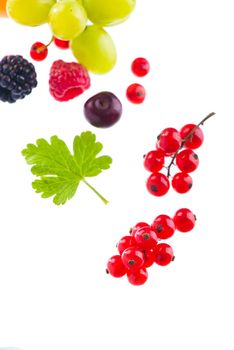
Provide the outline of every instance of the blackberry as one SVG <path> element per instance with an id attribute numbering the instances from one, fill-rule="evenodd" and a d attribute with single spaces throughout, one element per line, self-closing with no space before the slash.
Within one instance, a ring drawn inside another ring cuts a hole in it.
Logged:
<path id="1" fill-rule="evenodd" d="M 0 62 L 0 100 L 4 102 L 15 103 L 18 99 L 22 99 L 31 93 L 32 89 L 37 86 L 37 75 L 33 64 L 29 62 L 20 55 L 8 55 L 3 58 Z"/>

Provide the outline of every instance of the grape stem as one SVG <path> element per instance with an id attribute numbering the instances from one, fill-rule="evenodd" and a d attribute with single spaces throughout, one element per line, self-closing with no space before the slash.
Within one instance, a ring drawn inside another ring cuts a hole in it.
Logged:
<path id="1" fill-rule="evenodd" d="M 187 136 L 183 139 L 181 144 L 180 146 L 173 156 L 171 160 L 171 161 L 167 167 L 167 177 L 169 178 L 171 175 L 171 168 L 174 163 L 176 157 L 179 152 L 184 146 L 187 141 L 192 137 L 197 128 L 202 125 L 210 118 L 216 114 L 213 112 L 209 114 L 204 118 L 204 119 L 193 128 Z"/>
<path id="2" fill-rule="evenodd" d="M 108 200 L 105 199 L 96 189 L 92 186 L 83 178 L 82 180 L 96 195 L 105 203 L 103 204 L 107 204 L 109 203 Z"/>

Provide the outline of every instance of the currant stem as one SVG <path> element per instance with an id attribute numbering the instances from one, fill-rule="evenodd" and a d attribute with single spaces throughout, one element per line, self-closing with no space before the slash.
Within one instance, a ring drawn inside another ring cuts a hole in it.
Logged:
<path id="1" fill-rule="evenodd" d="M 53 35 L 49 43 L 48 44 L 37 48 L 37 52 L 39 53 L 45 50 L 45 48 L 48 48 L 50 46 L 54 39 L 54 37 Z"/>
<path id="2" fill-rule="evenodd" d="M 209 114 L 201 121 L 201 122 L 197 124 L 183 140 L 180 146 L 173 156 L 170 163 L 169 164 L 167 168 L 167 176 L 168 178 L 171 176 L 170 169 L 171 171 L 171 167 L 174 163 L 174 161 L 176 157 L 179 152 L 184 146 L 187 141 L 191 138 L 196 130 L 199 126 L 204 124 L 208 119 L 215 115 L 215 113 L 213 112 Z"/>
<path id="3" fill-rule="evenodd" d="M 105 203 L 103 204 L 107 204 L 110 202 L 104 198 L 96 189 L 92 186 L 83 178 L 82 180 L 96 195 Z"/>
<path id="4" fill-rule="evenodd" d="M 54 39 L 54 36 L 52 36 L 50 42 L 46 45 L 44 46 L 49 47 L 50 46 Z"/>

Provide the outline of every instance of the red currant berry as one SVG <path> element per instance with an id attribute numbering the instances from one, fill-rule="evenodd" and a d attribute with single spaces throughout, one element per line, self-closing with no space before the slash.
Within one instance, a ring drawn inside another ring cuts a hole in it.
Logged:
<path id="1" fill-rule="evenodd" d="M 167 176 L 161 173 L 157 173 L 155 174 L 151 174 L 146 183 L 147 188 L 150 193 L 155 196 L 161 196 L 165 195 L 168 191 L 170 186 L 169 180 L 168 180 Z"/>
<path id="2" fill-rule="evenodd" d="M 148 274 L 146 268 L 141 268 L 141 269 L 131 272 L 128 273 L 127 276 L 129 282 L 133 285 L 142 285 L 146 282 L 148 278 Z"/>
<path id="3" fill-rule="evenodd" d="M 179 209 L 175 214 L 173 219 L 177 230 L 181 232 L 186 232 L 190 231 L 194 228 L 196 219 L 195 215 L 188 209 L 186 208 L 181 208 L 183 209 Z"/>
<path id="4" fill-rule="evenodd" d="M 35 60 L 36 61 L 41 61 L 45 59 L 47 57 L 48 53 L 48 49 L 46 45 L 40 42 L 37 42 L 33 44 L 31 48 L 30 53 L 31 58 Z"/>
<path id="5" fill-rule="evenodd" d="M 140 229 L 136 232 L 134 237 L 136 242 L 136 244 L 139 248 L 146 249 L 152 249 L 157 245 L 157 241 L 158 241 L 156 233 L 152 230 L 150 226 L 149 227 L 145 227 Z"/>
<path id="6" fill-rule="evenodd" d="M 189 149 L 186 149 L 182 151 L 178 153 L 178 154 L 176 157 L 176 164 L 181 171 L 189 173 L 195 171 L 197 168 L 199 164 L 199 160 L 198 156 L 194 151 Z"/>
<path id="7" fill-rule="evenodd" d="M 145 99 L 146 94 L 145 89 L 142 85 L 138 84 L 132 84 L 127 88 L 126 95 L 129 101 L 135 104 L 141 104 Z"/>
<path id="8" fill-rule="evenodd" d="M 144 256 L 144 265 L 142 265 L 146 268 L 147 268 L 153 265 L 153 264 L 155 260 L 155 251 L 152 249 L 145 249 L 147 250 L 143 250 Z"/>
<path id="9" fill-rule="evenodd" d="M 158 238 L 161 239 L 167 239 L 174 235 L 175 229 L 175 225 L 173 219 L 166 215 L 163 214 L 156 217 L 151 226 L 151 228 L 155 231 Z"/>
<path id="10" fill-rule="evenodd" d="M 158 147 L 164 151 L 165 155 L 169 156 L 173 154 L 178 150 L 181 145 L 182 140 L 180 134 L 176 129 L 172 128 L 165 128 L 158 137 L 158 141 L 157 143 Z"/>
<path id="11" fill-rule="evenodd" d="M 155 250 L 155 261 L 158 265 L 162 266 L 166 266 L 167 265 L 172 261 L 174 260 L 174 255 L 173 250 L 171 246 L 165 243 L 162 243 L 158 244 Z"/>
<path id="12" fill-rule="evenodd" d="M 176 192 L 180 193 L 182 194 L 187 192 L 192 188 L 193 182 L 192 178 L 189 174 L 182 172 L 178 172 L 180 173 L 175 174 L 172 179 L 172 186 Z"/>
<path id="13" fill-rule="evenodd" d="M 130 247 L 132 247 L 137 244 L 136 243 L 135 240 L 133 236 L 125 236 L 121 238 L 117 245 L 117 248 L 120 255 L 122 254 L 124 250 Z"/>
<path id="14" fill-rule="evenodd" d="M 159 171 L 163 168 L 164 164 L 164 153 L 162 150 L 158 149 L 159 150 L 153 150 L 147 153 L 144 158 L 144 165 L 145 169 L 151 172 L 153 172 L 155 173 Z"/>
<path id="15" fill-rule="evenodd" d="M 187 148 L 192 149 L 196 149 L 200 147 L 203 143 L 204 139 L 204 135 L 202 130 L 199 126 L 198 128 L 196 128 L 192 136 L 186 141 L 184 146 Z M 195 124 L 187 124 L 181 128 L 180 133 L 182 139 L 183 141 L 196 126 Z"/>
<path id="16" fill-rule="evenodd" d="M 126 249 L 125 249 L 121 256 L 122 260 L 123 263 L 126 268 L 130 270 L 136 270 L 142 267 L 144 263 L 144 255 L 142 251 L 135 247 L 131 247 Z"/>
<path id="17" fill-rule="evenodd" d="M 134 74 L 139 77 L 143 77 L 148 74 L 149 70 L 150 70 L 150 66 L 149 61 L 144 58 L 140 57 L 138 58 L 137 58 L 132 62 L 131 69 Z"/>
<path id="18" fill-rule="evenodd" d="M 68 41 L 62 40 L 55 37 L 54 38 L 54 42 L 57 47 L 61 49 L 68 49 L 69 47 L 70 42 Z"/>
<path id="19" fill-rule="evenodd" d="M 117 278 L 124 276 L 126 274 L 126 270 L 125 266 L 124 266 L 120 255 L 117 255 L 113 256 L 108 260 L 106 272 L 110 274 L 114 277 L 118 277 Z"/>
<path id="20" fill-rule="evenodd" d="M 149 227 L 150 225 L 144 222 L 140 222 L 138 223 L 134 226 L 134 227 L 130 229 L 130 233 L 133 237 L 137 231 L 141 228 L 145 227 Z"/>

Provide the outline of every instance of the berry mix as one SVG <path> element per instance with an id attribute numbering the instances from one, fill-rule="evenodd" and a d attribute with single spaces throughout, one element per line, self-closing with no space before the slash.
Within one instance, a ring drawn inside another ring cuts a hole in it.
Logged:
<path id="1" fill-rule="evenodd" d="M 52 38 L 48 44 L 37 41 L 30 47 L 30 57 L 37 63 L 45 60 L 49 53 L 50 44 L 62 50 L 71 50 L 76 61 L 68 62 L 58 59 L 51 65 L 48 81 L 50 95 L 58 102 L 65 102 L 76 98 L 91 87 L 91 74 L 105 74 L 111 71 L 116 63 L 116 47 L 106 28 L 123 22 L 128 19 L 135 7 L 136 0 L 111 0 L 106 7 L 106 0 L 85 0 L 81 1 L 67 0 L 39 0 L 25 4 L 25 0 L 4 0 L 0 8 L 0 16 L 7 16 L 22 25 L 35 26 L 47 23 L 52 33 Z M 73 145 L 74 155 L 70 151 L 66 144 L 56 136 L 52 136 L 49 142 L 41 138 L 34 144 L 28 144 L 22 153 L 37 179 L 33 182 L 32 187 L 45 198 L 53 197 L 53 202 L 57 205 L 63 205 L 75 195 L 78 185 L 82 180 L 105 204 L 109 203 L 85 178 L 99 175 L 104 170 L 109 169 L 113 159 L 106 155 L 97 157 L 103 147 L 101 143 L 96 141 L 96 135 L 88 131 L 75 136 Z M 148 279 L 148 268 L 154 265 L 167 266 L 175 259 L 172 247 L 163 241 L 172 237 L 176 231 L 188 232 L 194 229 L 196 218 L 192 211 L 185 207 L 176 211 L 172 218 L 164 214 L 158 215 L 150 225 L 144 222 L 139 222 L 130 230 L 130 234 L 121 238 L 117 245 L 118 253 L 108 260 L 106 271 L 112 276 L 118 278 L 126 275 L 131 285 L 143 285 Z M 144 155 L 144 168 L 151 173 L 146 182 L 146 186 L 149 192 L 156 197 L 164 196 L 171 186 L 179 195 L 189 192 L 193 184 L 191 174 L 198 168 L 199 160 L 196 150 L 203 144 L 204 136 L 200 126 L 216 113 L 211 113 L 198 124 L 186 124 L 179 130 L 172 127 L 165 128 L 158 136 L 155 148 Z M 6 55 L 0 62 L 0 101 L 13 103 L 28 96 L 37 85 L 37 75 L 34 65 L 20 55 Z M 87 99 L 83 107 L 84 116 L 91 125 L 98 128 L 110 128 L 119 121 L 123 112 L 123 104 L 113 92 L 103 90 Z M 128 102 L 138 105 L 145 101 L 146 91 L 143 85 L 135 81 L 126 88 L 125 95 Z M 130 68 L 134 76 L 142 80 L 150 71 L 150 63 L 145 57 L 137 57 L 132 62 Z M 178 169 L 172 174 L 172 166 Z"/>

